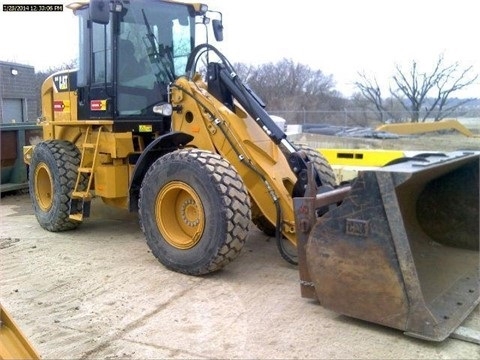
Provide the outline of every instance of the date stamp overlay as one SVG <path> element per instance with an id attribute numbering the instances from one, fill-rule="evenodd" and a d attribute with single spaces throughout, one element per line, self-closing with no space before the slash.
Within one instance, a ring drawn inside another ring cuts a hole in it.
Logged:
<path id="1" fill-rule="evenodd" d="M 20 3 L 16 4 L 2 4 L 2 12 L 62 12 L 64 7 L 63 4 L 29 4 Z"/>

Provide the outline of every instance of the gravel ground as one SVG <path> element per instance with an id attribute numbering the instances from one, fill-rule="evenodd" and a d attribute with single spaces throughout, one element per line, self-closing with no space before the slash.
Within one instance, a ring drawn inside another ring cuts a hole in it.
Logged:
<path id="1" fill-rule="evenodd" d="M 480 359 L 480 346 L 451 338 L 439 343 L 427 342 L 405 336 L 401 332 L 342 316 L 321 307 L 317 302 L 301 298 L 299 288 L 297 269 L 282 260 L 273 241 L 254 228 L 240 257 L 222 271 L 205 277 L 191 277 L 168 271 L 151 254 L 139 227 L 137 215 L 109 208 L 95 200 L 92 206 L 92 216 L 77 230 L 64 233 L 52 233 L 42 230 L 37 223 L 27 194 L 3 197 L 0 204 L 0 302 L 7 308 L 44 359 L 186 358 L 300 359 Z M 477 306 L 466 323 L 480 330 L 480 312 Z"/>

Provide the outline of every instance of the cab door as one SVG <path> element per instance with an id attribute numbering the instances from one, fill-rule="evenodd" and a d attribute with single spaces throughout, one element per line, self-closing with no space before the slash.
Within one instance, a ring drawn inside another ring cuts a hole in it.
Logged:
<path id="1" fill-rule="evenodd" d="M 113 55 L 112 28 L 112 20 L 107 24 L 96 23 L 89 20 L 87 10 L 80 14 L 80 49 L 78 79 L 78 109 L 79 119 L 83 120 L 94 119 L 101 119 L 110 120 L 114 119 L 114 102 L 113 81 L 114 67 L 112 53 Z"/>

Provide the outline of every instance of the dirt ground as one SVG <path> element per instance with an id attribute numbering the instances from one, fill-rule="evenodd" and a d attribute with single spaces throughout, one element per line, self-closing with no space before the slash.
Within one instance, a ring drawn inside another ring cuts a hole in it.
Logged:
<path id="1" fill-rule="evenodd" d="M 42 230 L 35 219 L 28 193 L 4 196 L 0 203 L 0 301 L 10 312 L 44 359 L 111 359 L 120 358 L 143 359 L 186 358 L 293 359 L 480 359 L 480 346 L 451 338 L 439 343 L 427 342 L 405 336 L 399 331 L 342 316 L 323 308 L 316 301 L 300 298 L 298 269 L 284 261 L 279 254 L 274 241 L 253 227 L 242 253 L 234 262 L 218 273 L 202 277 L 190 277 L 166 270 L 152 255 L 139 228 L 137 215 L 107 207 L 95 199 L 92 206 L 92 215 L 77 230 L 63 233 L 52 233 Z M 360 145 L 350 139 L 343 139 L 333 145 L 341 146 L 343 142 L 351 147 L 394 148 L 433 150 L 480 149 L 480 140 L 448 135 L 431 142 L 421 140 L 422 147 L 408 148 L 411 142 L 364 141 Z M 327 147 L 333 143 L 331 138 L 303 136 L 312 147 Z M 480 311 L 478 306 L 465 322 L 466 326 L 480 331 Z"/>
<path id="2" fill-rule="evenodd" d="M 150 359 L 178 358 L 303 359 L 480 359 L 480 346 L 451 338 L 439 343 L 427 342 L 405 336 L 399 331 L 349 318 L 324 309 L 316 302 L 300 297 L 297 269 L 282 260 L 273 241 L 254 228 L 239 258 L 219 273 L 202 277 L 189 277 L 165 269 L 151 254 L 138 225 L 137 215 L 108 208 L 95 200 L 92 206 L 92 216 L 74 232 L 52 233 L 42 230 L 34 217 L 28 194 L 3 196 L 0 206 L 0 301 L 9 311 L 44 359 L 113 359 L 117 358 Z M 477 307 L 467 320 L 468 326 L 480 328 L 480 312 Z"/>

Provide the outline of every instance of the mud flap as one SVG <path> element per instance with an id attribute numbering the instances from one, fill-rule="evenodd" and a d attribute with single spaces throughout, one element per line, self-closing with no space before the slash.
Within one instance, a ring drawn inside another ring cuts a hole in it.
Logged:
<path id="1" fill-rule="evenodd" d="M 402 330 L 408 335 L 432 341 L 442 341 L 456 329 L 480 301 L 479 282 L 479 166 L 480 152 L 455 152 L 428 156 L 418 161 L 412 160 L 371 171 L 360 172 L 350 187 L 335 190 L 338 194 L 319 195 L 294 199 L 298 239 L 299 261 L 302 296 L 317 298 L 324 307 L 345 315 Z M 315 209 L 326 204 L 338 204 L 321 217 L 315 218 Z"/>

